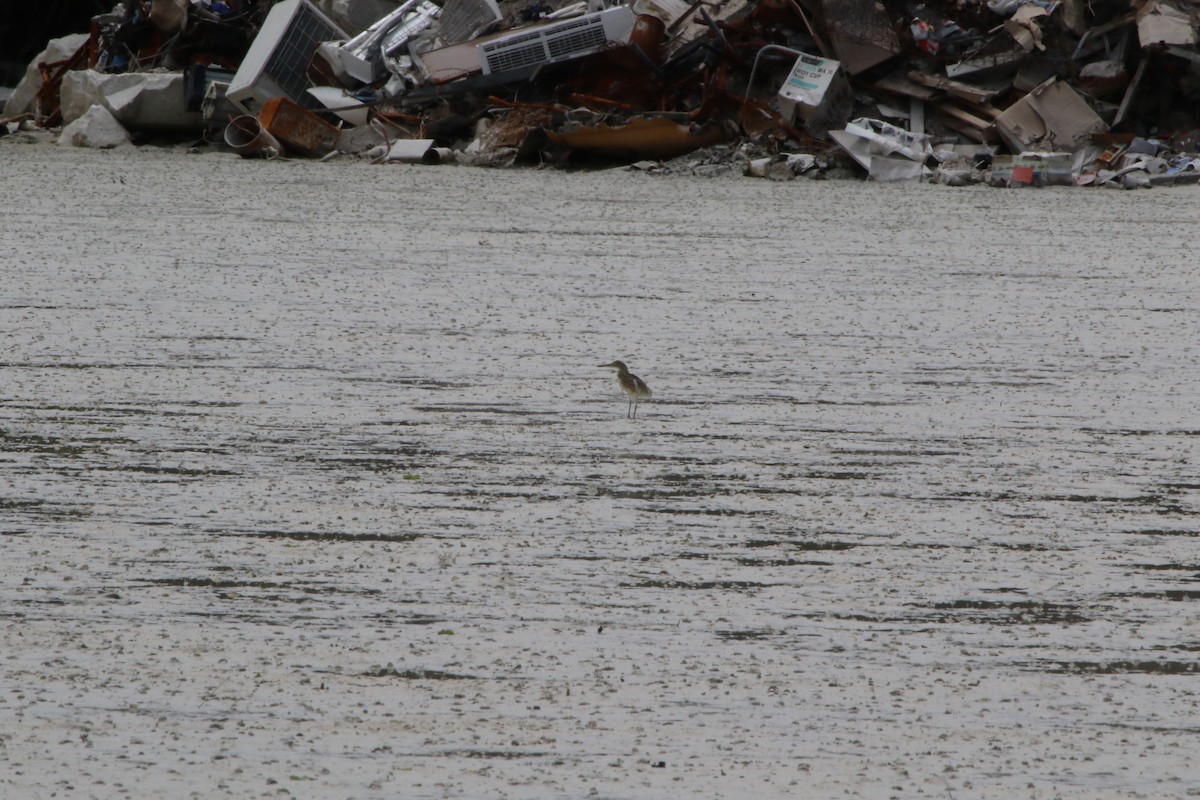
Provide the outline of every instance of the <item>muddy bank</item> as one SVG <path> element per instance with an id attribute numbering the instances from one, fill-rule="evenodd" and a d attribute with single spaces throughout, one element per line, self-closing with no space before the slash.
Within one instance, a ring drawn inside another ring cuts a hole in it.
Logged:
<path id="1" fill-rule="evenodd" d="M 0 172 L 14 204 L 0 233 L 8 265 L 0 312 L 9 345 L 0 365 L 0 614 L 0 793 L 14 797 L 681 797 L 759 797 L 1150 798 L 1200 793 L 1191 753 L 1196 728 L 1197 448 L 1192 188 L 1142 193 L 660 178 L 649 175 L 241 161 L 232 156 L 0 144 Z M 631 422 L 607 361 L 622 358 L 656 393 Z"/>

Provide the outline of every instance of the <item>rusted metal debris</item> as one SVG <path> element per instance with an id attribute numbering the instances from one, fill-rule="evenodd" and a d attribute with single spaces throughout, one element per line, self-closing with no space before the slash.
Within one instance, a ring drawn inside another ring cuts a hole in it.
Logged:
<path id="1" fill-rule="evenodd" d="M 644 159 L 667 160 L 687 154 L 699 149 L 728 141 L 737 130 L 726 128 L 722 123 L 714 121 L 704 124 L 675 121 L 666 117 L 639 116 L 614 125 L 602 122 L 594 125 L 565 126 L 561 131 L 548 131 L 547 136 L 550 141 L 572 149 L 619 160 L 635 161 Z"/>
<path id="2" fill-rule="evenodd" d="M 1197 174 L 1200 160 L 1189 155 L 1200 132 L 1200 62 L 1193 7 L 1182 0 L 989 0 L 975 5 L 943 0 L 646 0 L 565 4 L 526 0 L 405 0 L 363 31 L 333 16 L 330 0 L 135 0 L 93 20 L 87 44 L 65 61 L 45 64 L 34 108 L 4 108 L 4 119 L 31 112 L 43 127 L 63 124 L 60 93 L 65 73 L 85 69 L 108 73 L 179 69 L 189 76 L 189 108 L 225 141 L 255 155 L 328 157 L 338 152 L 374 152 L 376 160 L 493 164 L 570 162 L 580 155 L 616 161 L 666 162 L 697 151 L 758 164 L 749 174 L 819 174 L 842 164 L 882 179 L 922 178 L 954 183 L 985 180 L 993 164 L 1012 186 L 1063 182 L 1064 164 L 1072 182 L 1131 185 L 1163 183 Z M 1104 154 L 1130 142 L 1150 142 L 1155 154 L 1118 164 Z"/>

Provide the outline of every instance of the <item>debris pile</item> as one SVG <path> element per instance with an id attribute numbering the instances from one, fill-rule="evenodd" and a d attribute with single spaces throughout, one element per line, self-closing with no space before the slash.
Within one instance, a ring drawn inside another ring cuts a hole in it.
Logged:
<path id="1" fill-rule="evenodd" d="M 0 136 L 19 126 L 64 127 L 62 141 L 112 143 L 175 131 L 231 148 L 244 156 L 330 158 L 349 153 L 380 162 L 577 165 L 620 162 L 648 170 L 712 174 L 723 167 L 766 178 L 833 177 L 850 169 L 880 181 L 929 180 L 951 185 L 985 182 L 1005 186 L 1089 184 L 1130 188 L 1200 180 L 1200 59 L 1196 0 L 637 0 L 630 5 L 604 0 L 554 5 L 539 0 L 402 0 L 128 0 L 92 20 L 90 32 L 54 42 L 31 67 L 4 107 Z"/>

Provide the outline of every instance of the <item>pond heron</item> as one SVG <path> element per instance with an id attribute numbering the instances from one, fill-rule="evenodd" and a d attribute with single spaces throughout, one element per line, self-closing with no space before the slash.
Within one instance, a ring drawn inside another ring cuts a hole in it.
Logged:
<path id="1" fill-rule="evenodd" d="M 617 368 L 617 378 L 622 389 L 629 397 L 629 404 L 627 410 L 627 418 L 635 418 L 638 402 L 643 399 L 648 399 L 652 398 L 652 392 L 644 381 L 635 375 L 631 374 L 625 364 L 621 361 L 616 361 L 600 366 L 602 368 Z"/>

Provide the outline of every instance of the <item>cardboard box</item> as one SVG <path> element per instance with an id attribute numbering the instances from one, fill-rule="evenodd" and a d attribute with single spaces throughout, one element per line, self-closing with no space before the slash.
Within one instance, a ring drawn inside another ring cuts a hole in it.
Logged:
<path id="1" fill-rule="evenodd" d="M 996 128 L 1010 149 L 1017 153 L 1040 150 L 1073 151 L 1086 144 L 1092 134 L 1108 131 L 1108 126 L 1070 85 L 1051 78 L 1031 91 L 1001 114 L 995 121 Z"/>

